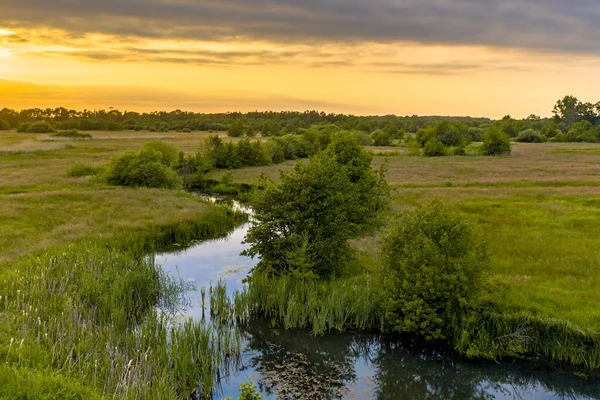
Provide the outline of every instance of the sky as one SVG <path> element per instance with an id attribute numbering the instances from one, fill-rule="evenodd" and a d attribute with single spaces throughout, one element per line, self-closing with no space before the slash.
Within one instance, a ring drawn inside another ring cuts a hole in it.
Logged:
<path id="1" fill-rule="evenodd" d="M 62 106 L 79 109 L 115 108 L 142 111 L 179 109 L 200 112 L 271 110 L 312 110 L 363 115 L 465 115 L 498 118 L 508 114 L 521 119 L 531 114 L 550 116 L 554 102 L 568 94 L 593 103 L 600 101 L 600 2 L 593 0 L 172 0 L 0 0 L 0 107 L 21 108 Z"/>

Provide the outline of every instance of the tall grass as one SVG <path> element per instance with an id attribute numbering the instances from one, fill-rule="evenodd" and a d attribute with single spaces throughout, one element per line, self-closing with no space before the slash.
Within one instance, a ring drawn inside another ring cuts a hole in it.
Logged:
<path id="1" fill-rule="evenodd" d="M 310 328 L 314 334 L 320 335 L 326 332 L 351 330 L 374 331 L 383 330 L 384 321 L 380 305 L 380 292 L 373 277 L 365 275 L 330 281 L 320 281 L 285 275 L 274 277 L 255 272 L 250 279 L 247 287 L 235 294 L 233 302 L 234 313 L 237 319 L 246 322 L 255 317 L 263 317 L 271 320 L 274 325 L 281 325 L 286 329 Z"/>
<path id="2" fill-rule="evenodd" d="M 81 242 L 19 259 L 6 267 L 0 278 L 0 370 L 16 377 L 0 389 L 0 395 L 10 398 L 28 397 L 32 392 L 23 382 L 29 379 L 43 385 L 36 394 L 51 393 L 54 387 L 60 388 L 65 398 L 93 398 L 97 396 L 138 399 L 176 399 L 196 397 L 209 398 L 215 392 L 219 380 L 236 361 L 240 351 L 240 338 L 235 326 L 222 324 L 218 321 L 202 322 L 177 318 L 185 286 L 165 275 L 147 254 L 148 250 L 159 247 L 173 240 L 186 241 L 220 235 L 244 218 L 241 214 L 222 208 L 204 221 L 175 226 L 120 235 L 113 240 Z M 55 379 L 41 379 L 48 374 Z"/>

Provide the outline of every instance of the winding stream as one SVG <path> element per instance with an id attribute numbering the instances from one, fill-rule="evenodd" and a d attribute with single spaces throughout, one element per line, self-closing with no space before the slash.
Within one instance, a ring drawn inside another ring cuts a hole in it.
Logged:
<path id="1" fill-rule="evenodd" d="M 267 321 L 255 323 L 244 331 L 243 351 L 239 365 L 227 376 L 222 378 L 220 390 L 216 398 L 228 396 L 237 397 L 240 384 L 250 380 L 256 383 L 265 399 L 475 399 L 600 399 L 600 381 L 578 378 L 572 371 L 545 363 L 523 362 L 511 363 L 471 362 L 458 358 L 450 352 L 439 349 L 427 349 L 412 343 L 399 343 L 377 335 L 348 333 L 315 337 L 306 332 L 290 332 L 271 329 Z M 239 255 L 245 247 L 242 243 L 249 225 L 239 227 L 226 239 L 204 242 L 182 252 L 156 254 L 156 260 L 166 271 L 195 285 L 197 290 L 187 293 L 191 304 L 185 314 L 198 320 L 202 318 L 201 289 L 222 280 L 227 283 L 228 290 L 233 291 L 242 287 L 242 280 L 257 261 Z"/>

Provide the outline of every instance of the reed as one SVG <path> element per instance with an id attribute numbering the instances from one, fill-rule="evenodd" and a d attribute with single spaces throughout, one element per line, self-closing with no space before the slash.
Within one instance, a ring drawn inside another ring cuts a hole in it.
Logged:
<path id="1" fill-rule="evenodd" d="M 4 376 L 15 376 L 0 391 L 0 397 L 19 398 L 32 393 L 24 381 L 36 382 L 41 386 L 36 389 L 41 398 L 55 388 L 62 388 L 64 396 L 73 398 L 176 399 L 196 397 L 209 398 L 215 393 L 220 377 L 225 376 L 239 355 L 241 339 L 234 325 L 224 323 L 230 316 L 222 310 L 230 308 L 220 288 L 215 314 L 222 315 L 222 321 L 196 322 L 190 319 L 177 318 L 186 285 L 165 275 L 146 252 L 174 239 L 184 241 L 224 234 L 244 216 L 223 207 L 218 209 L 213 218 L 180 227 L 169 226 L 149 231 L 142 230 L 99 241 L 83 241 L 19 259 L 5 266 L 0 277 L 0 356 L 0 370 Z"/>

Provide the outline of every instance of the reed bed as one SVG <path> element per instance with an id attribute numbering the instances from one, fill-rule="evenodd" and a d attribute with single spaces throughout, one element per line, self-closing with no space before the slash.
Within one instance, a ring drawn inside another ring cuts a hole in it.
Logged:
<path id="1" fill-rule="evenodd" d="M 176 241 L 186 243 L 195 238 L 221 236 L 246 217 L 223 207 L 216 209 L 214 216 L 200 222 L 160 228 L 153 230 L 120 235 L 113 240 L 85 241 L 23 258 L 5 266 L 0 279 L 0 373 L 14 378 L 0 385 L 0 397 L 13 398 L 32 394 L 30 385 L 37 381 L 36 398 L 54 398 L 57 389 L 64 398 L 179 399 L 186 398 L 211 398 L 216 391 L 220 380 L 238 360 L 241 338 L 234 325 L 222 324 L 219 320 L 195 321 L 178 317 L 186 285 L 171 278 L 148 255 L 148 251 Z"/>

